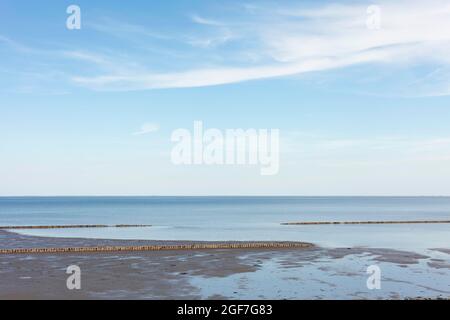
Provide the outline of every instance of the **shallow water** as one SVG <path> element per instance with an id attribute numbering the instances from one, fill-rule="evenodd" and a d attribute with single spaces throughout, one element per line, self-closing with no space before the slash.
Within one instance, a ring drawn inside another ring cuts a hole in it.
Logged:
<path id="1" fill-rule="evenodd" d="M 182 240 L 280 240 L 307 241 L 328 247 L 362 246 L 407 249 L 448 248 L 450 243 L 450 224 L 360 225 L 282 226 L 281 222 L 298 221 L 420 220 L 450 220 L 450 197 L 1 197 L 0 202 L 0 225 L 48 225 L 71 224 L 152 224 L 151 228 L 124 228 L 27 230 L 21 230 L 20 233 L 40 236 L 127 239 Z"/>
<path id="2" fill-rule="evenodd" d="M 199 289 L 199 294 L 205 299 L 219 295 L 231 299 L 399 299 L 423 297 L 427 298 L 446 297 L 450 296 L 450 269 L 429 267 L 428 263 L 429 259 L 423 259 L 414 264 L 405 265 L 389 262 L 373 261 L 373 255 L 350 255 L 338 258 L 321 258 L 313 261 L 296 263 L 295 258 L 288 253 L 283 257 L 263 261 L 257 271 L 235 274 L 225 277 L 193 277 L 189 283 Z M 380 269 L 380 284 L 378 288 L 368 287 L 367 283 L 369 276 L 367 268 L 374 265 Z M 449 261 L 450 255 L 426 252 L 431 255 Z M 286 266 L 285 261 L 290 261 Z"/>

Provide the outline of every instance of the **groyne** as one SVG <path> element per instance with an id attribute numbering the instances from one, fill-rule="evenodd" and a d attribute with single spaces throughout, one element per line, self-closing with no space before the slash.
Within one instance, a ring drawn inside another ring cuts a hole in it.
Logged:
<path id="1" fill-rule="evenodd" d="M 88 253 L 111 252 L 122 252 L 145 251 L 163 251 L 186 250 L 198 250 L 221 249 L 258 249 L 305 248 L 310 248 L 315 246 L 311 243 L 301 242 L 248 242 L 243 243 L 210 243 L 163 245 L 153 245 L 131 246 L 105 246 L 83 247 L 63 247 L 41 248 L 24 248 L 0 249 L 0 254 L 42 254 L 77 253 Z"/>
<path id="2" fill-rule="evenodd" d="M 112 225 L 108 225 L 96 224 L 94 225 L 43 225 L 16 226 L 0 226 L 0 229 L 4 230 L 25 229 L 58 229 L 79 228 L 121 228 L 142 227 L 151 227 L 151 225 L 130 225 L 124 224 Z"/>
<path id="3" fill-rule="evenodd" d="M 349 224 L 353 225 L 358 224 L 437 224 L 450 223 L 450 220 L 406 220 L 404 221 L 324 221 L 302 222 L 291 222 L 281 223 L 281 225 L 334 225 L 345 224 L 349 225 Z"/>

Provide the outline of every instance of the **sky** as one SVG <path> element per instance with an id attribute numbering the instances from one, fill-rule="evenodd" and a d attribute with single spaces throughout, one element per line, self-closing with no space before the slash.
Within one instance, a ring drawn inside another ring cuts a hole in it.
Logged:
<path id="1" fill-rule="evenodd" d="M 441 0 L 419 1 L 243 1 L 227 0 L 205 1 L 50 1 L 1 0 L 0 8 L 0 196 L 27 195 L 450 195 L 450 2 Z M 171 133 L 180 128 L 193 129 L 194 121 L 202 121 L 204 127 L 222 130 L 234 128 L 278 129 L 280 133 L 279 173 L 264 177 L 256 165 L 174 165 L 171 160 Z M 68 29 L 66 23 L 71 14 L 66 11 L 71 4 L 80 7 L 81 29 Z"/>

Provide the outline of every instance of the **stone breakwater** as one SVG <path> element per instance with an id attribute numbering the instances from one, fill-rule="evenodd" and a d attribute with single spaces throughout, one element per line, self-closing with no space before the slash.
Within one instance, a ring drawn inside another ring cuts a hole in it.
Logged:
<path id="1" fill-rule="evenodd" d="M 305 222 L 293 222 L 281 223 L 281 225 L 326 225 L 347 224 L 439 224 L 450 223 L 450 220 L 426 220 L 422 221 L 412 220 L 410 221 L 327 221 Z"/>
<path id="2" fill-rule="evenodd" d="M 315 246 L 311 243 L 301 242 L 251 242 L 247 243 L 218 243 L 210 244 L 206 243 L 192 244 L 166 245 L 153 245 L 131 246 L 107 246 L 85 247 L 71 247 L 49 248 L 26 248 L 4 249 L 0 249 L 0 254 L 23 254 L 56 253 L 86 253 L 109 252 L 120 252 L 143 251 L 186 250 L 228 249 L 270 249 L 293 248 L 311 248 Z"/>
<path id="3" fill-rule="evenodd" d="M 129 225 L 125 224 L 111 225 L 105 225 L 97 224 L 95 225 L 50 225 L 44 226 L 46 225 L 38 226 L 39 225 L 31 226 L 0 226 L 0 229 L 4 230 L 25 229 L 57 229 L 78 228 L 118 228 L 139 227 L 151 227 L 151 225 Z"/>

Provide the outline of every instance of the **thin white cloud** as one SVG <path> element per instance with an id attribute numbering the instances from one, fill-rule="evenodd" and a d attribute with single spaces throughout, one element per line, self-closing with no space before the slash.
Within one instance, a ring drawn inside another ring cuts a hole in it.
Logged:
<path id="1" fill-rule="evenodd" d="M 0 35 L 0 44 L 4 43 L 3 44 L 16 52 L 26 54 L 46 55 L 51 54 L 53 53 L 50 51 L 35 48 L 25 45 L 20 42 L 3 35 Z"/>
<path id="2" fill-rule="evenodd" d="M 224 44 L 232 40 L 237 38 L 235 34 L 230 29 L 227 25 L 221 22 L 214 20 L 205 18 L 198 15 L 191 15 L 190 18 L 195 23 L 204 26 L 211 27 L 213 28 L 206 28 L 208 33 L 214 32 L 212 35 L 210 34 L 205 35 L 189 36 L 187 42 L 191 45 L 195 47 L 206 48 L 216 47 Z"/>
<path id="3" fill-rule="evenodd" d="M 201 17 L 198 15 L 191 15 L 191 20 L 196 23 L 198 24 L 212 26 L 223 26 L 223 23 L 219 22 L 215 20 L 205 18 Z"/>
<path id="4" fill-rule="evenodd" d="M 24 45 L 9 38 L 5 36 L 0 35 L 0 43 L 3 43 L 13 49 L 19 52 L 29 53 L 34 51 L 33 49 Z"/>
<path id="5" fill-rule="evenodd" d="M 112 75 L 93 77 L 73 77 L 72 80 L 77 83 L 98 90 L 137 90 L 171 88 L 180 88 L 199 87 L 219 85 L 234 83 L 251 80 L 288 76 L 307 72 L 323 70 L 347 66 L 359 63 L 379 61 L 387 60 L 389 51 L 371 52 L 364 52 L 338 59 L 324 58 L 310 59 L 295 63 L 276 64 L 254 67 L 230 68 L 195 69 L 187 71 L 171 73 L 138 74 L 120 75 Z M 392 51 L 400 51 L 398 50 L 392 49 Z"/>
<path id="6" fill-rule="evenodd" d="M 82 51 L 64 51 L 63 54 L 67 57 L 71 58 L 85 61 L 100 65 L 108 65 L 111 63 L 108 59 L 103 56 L 100 55 Z"/>
<path id="7" fill-rule="evenodd" d="M 203 48 L 207 48 L 216 47 L 224 44 L 235 38 L 235 37 L 229 30 L 225 29 L 219 32 L 219 34 L 215 36 L 205 37 L 197 37 L 193 38 L 193 37 L 189 38 L 187 41 L 191 46 Z"/>
<path id="8" fill-rule="evenodd" d="M 386 1 L 378 3 L 381 9 L 381 30 L 371 30 L 366 26 L 367 12 L 367 5 L 331 5 L 305 9 L 299 8 L 281 8 L 271 14 L 275 16 L 270 21 L 265 17 L 255 17 L 245 25 L 250 26 L 239 31 L 242 36 L 241 46 L 246 46 L 246 53 L 251 53 L 247 42 L 252 43 L 254 54 L 263 54 L 272 58 L 264 63 L 256 66 L 231 66 L 233 56 L 241 55 L 241 51 L 237 50 L 222 57 L 225 64 L 214 67 L 203 68 L 199 67 L 177 71 L 142 73 L 133 72 L 117 74 L 113 73 L 94 76 L 76 76 L 71 79 L 76 83 L 97 90 L 136 90 L 211 86 L 260 79 L 288 76 L 309 72 L 351 66 L 363 63 L 392 63 L 397 64 L 429 62 L 450 65 L 450 5 L 448 1 L 432 0 L 427 2 L 411 1 Z M 221 26 L 224 24 L 194 14 L 190 19 L 199 24 L 209 26 Z M 215 40 L 200 38 L 191 42 L 201 48 L 211 47 Z M 448 82 L 445 86 L 444 94 L 448 93 Z M 435 94 L 443 93 L 439 89 Z M 230 31 L 238 33 L 238 29 Z"/>
<path id="9" fill-rule="evenodd" d="M 450 158 L 450 137 L 433 137 L 425 138 L 402 136 L 388 136 L 357 138 L 347 137 L 338 138 L 331 136 L 316 134 L 309 134 L 293 132 L 285 132 L 280 143 L 280 150 L 287 162 L 297 165 L 302 162 L 311 163 L 315 165 L 334 167 L 344 167 L 373 166 L 378 167 L 388 165 L 427 163 L 431 165 L 436 162 L 447 165 L 446 161 Z"/>
<path id="10" fill-rule="evenodd" d="M 118 50 L 99 54 L 92 51 L 63 51 L 53 50 L 52 56 L 62 53 L 63 57 L 97 65 L 96 70 L 79 68 L 78 75 L 72 70 L 69 79 L 76 84 L 95 90 L 121 91 L 212 86 L 262 79 L 291 76 L 309 72 L 330 70 L 364 64 L 380 64 L 410 67 L 429 65 L 440 71 L 432 73 L 425 79 L 414 79 L 405 84 L 409 91 L 422 96 L 450 95 L 450 78 L 447 72 L 450 68 L 450 3 L 446 0 L 412 1 L 398 0 L 378 1 L 381 12 L 381 28 L 373 31 L 366 26 L 368 2 L 364 4 L 314 4 L 310 5 L 292 4 L 275 8 L 262 5 L 250 14 L 244 10 L 234 17 L 224 16 L 220 22 L 200 15 L 190 15 L 191 20 L 198 25 L 198 34 L 190 30 L 187 35 L 174 37 L 152 32 L 141 26 L 126 24 L 116 24 L 107 19 L 88 27 L 117 36 L 122 40 L 143 44 L 154 56 L 143 56 L 140 50 L 129 50 L 126 57 Z M 0 34 L 0 42 L 17 51 L 32 54 L 40 53 L 40 50 L 27 47 Z M 167 48 L 177 53 L 178 57 L 173 64 L 161 61 L 162 51 L 166 55 Z M 156 44 L 148 44 L 149 36 L 163 40 L 171 45 L 159 48 Z M 233 45 L 225 49 L 221 46 L 233 39 Z"/>
<path id="11" fill-rule="evenodd" d="M 137 131 L 132 134 L 135 135 L 142 135 L 152 133 L 158 131 L 160 127 L 159 124 L 155 123 L 146 123 L 141 126 L 140 130 Z"/>
<path id="12" fill-rule="evenodd" d="M 172 36 L 155 31 L 141 25 L 131 23 L 127 23 L 120 20 L 103 17 L 96 23 L 90 22 L 87 23 L 87 27 L 96 31 L 116 37 L 121 38 L 130 39 L 130 37 L 142 37 L 142 40 L 148 40 L 148 38 L 152 38 L 162 40 L 167 40 L 172 39 Z"/>

